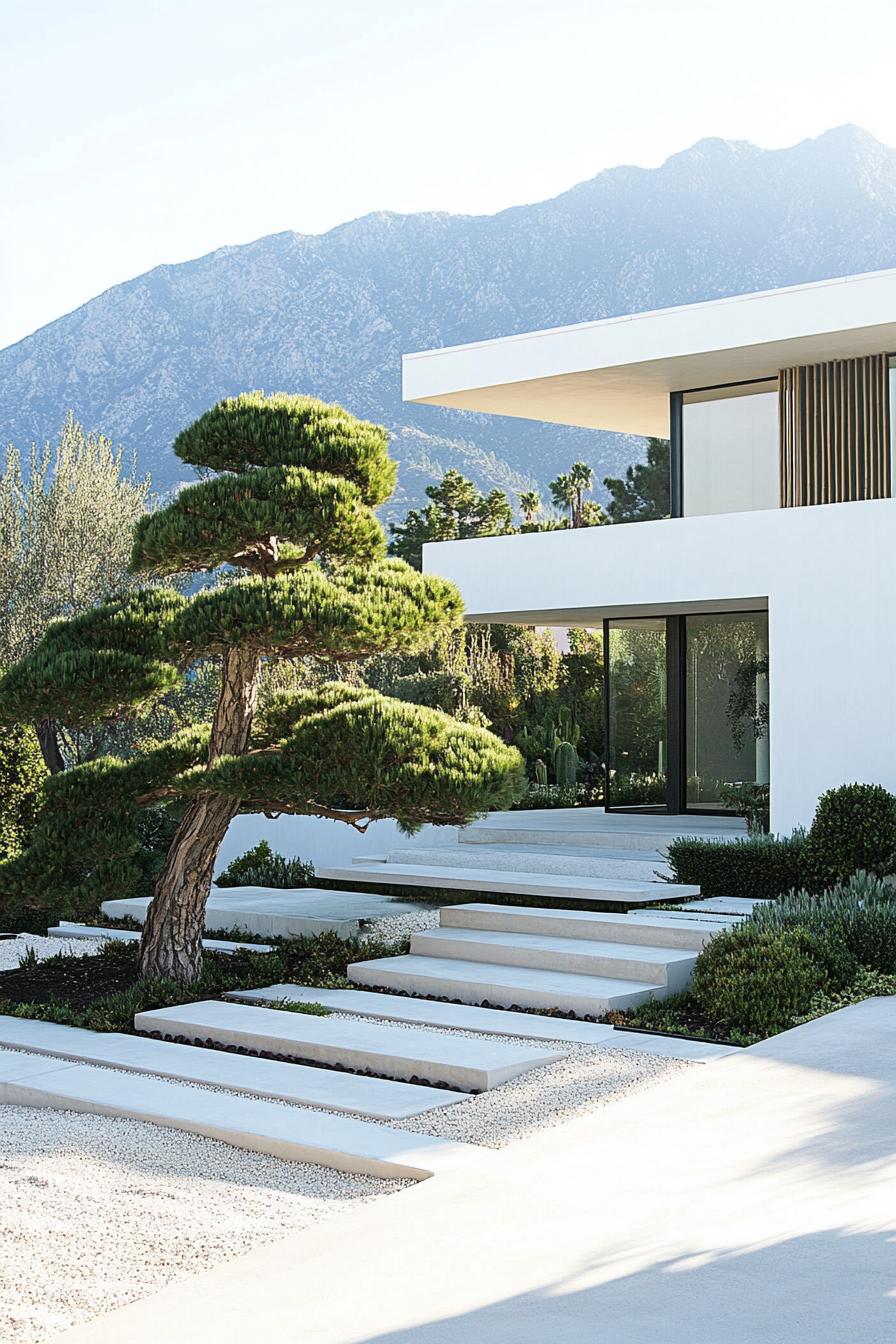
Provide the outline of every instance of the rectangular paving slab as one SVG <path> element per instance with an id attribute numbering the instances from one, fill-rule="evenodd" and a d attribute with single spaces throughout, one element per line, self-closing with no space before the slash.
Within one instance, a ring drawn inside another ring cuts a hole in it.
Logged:
<path id="1" fill-rule="evenodd" d="M 356 984 L 427 997 L 445 998 L 473 1005 L 506 1008 L 530 1008 L 542 1011 L 563 1010 L 579 1016 L 598 1017 L 611 1010 L 632 1008 L 651 998 L 664 996 L 666 988 L 649 982 L 439 957 L 405 955 L 352 963 L 348 968 L 348 978 Z"/>
<path id="2" fill-rule="evenodd" d="M 139 1031 L 231 1045 L 250 1051 L 264 1052 L 419 1083 L 438 1083 L 464 1091 L 480 1091 L 495 1087 L 522 1073 L 562 1057 L 560 1052 L 487 1040 L 480 1041 L 416 1030 L 382 1022 L 353 1022 L 334 1017 L 318 1017 L 237 1003 L 211 1000 L 136 1014 L 134 1027 Z"/>
<path id="3" fill-rule="evenodd" d="M 340 1170 L 389 1178 L 425 1179 L 434 1174 L 449 1171 L 478 1154 L 474 1148 L 357 1119 L 252 1098 L 194 1088 L 166 1080 L 86 1065 L 51 1063 L 45 1056 L 28 1070 L 29 1056 L 22 1056 L 24 1063 L 6 1067 L 9 1080 L 0 1071 L 0 1103 L 63 1109 L 134 1119 L 211 1137 L 239 1147 L 293 1161 L 310 1162 Z"/>
<path id="4" fill-rule="evenodd" d="M 116 1033 L 101 1033 L 52 1023 L 0 1016 L 0 1045 L 87 1064 L 107 1066 L 176 1080 L 220 1087 L 227 1090 L 382 1119 L 402 1119 L 464 1100 L 463 1094 L 396 1081 L 213 1050 Z"/>
<path id="5" fill-rule="evenodd" d="M 469 903 L 443 907 L 440 912 L 441 928 L 464 928 L 526 933 L 540 933 L 566 939 L 590 939 L 673 948 L 700 950 L 719 926 L 727 926 L 727 922 L 722 916 L 695 915 L 670 918 L 669 913 L 644 910 L 626 913 L 557 909 L 484 903 Z"/>
<path id="6" fill-rule="evenodd" d="M 48 929 L 48 936 L 70 939 L 125 941 L 137 941 L 142 936 L 136 931 L 85 925 L 63 921 L 58 925 Z M 203 939 L 203 949 L 230 955 L 238 951 L 248 951 L 267 954 L 273 950 L 270 945 L 238 942 L 212 939 Z"/>
<path id="7" fill-rule="evenodd" d="M 532 1013 L 523 1013 L 361 990 L 327 990 L 292 984 L 277 984 L 264 988 L 230 991 L 224 997 L 243 1002 L 261 1003 L 272 1002 L 300 1003 L 317 1002 L 336 1011 L 383 1019 L 532 1039 L 580 1044 L 599 1044 L 613 1034 L 613 1027 Z"/>
<path id="8" fill-rule="evenodd" d="M 257 887 L 213 888 L 206 907 L 205 927 L 210 930 L 237 928 L 261 936 L 312 936 L 325 932 L 334 932 L 344 938 L 357 937 L 361 922 L 419 911 L 419 905 L 401 902 L 380 894 L 312 888 L 284 889 Z M 113 918 L 130 917 L 143 922 L 150 897 L 105 901 L 101 907 L 104 914 Z"/>
<path id="9" fill-rule="evenodd" d="M 319 876 L 336 881 L 367 880 L 373 883 L 477 892 L 490 892 L 612 904 L 626 907 L 647 904 L 661 899 L 669 901 L 700 896 L 699 886 L 599 877 L 578 877 L 570 875 L 534 872 L 417 864 L 367 863 L 344 868 L 326 868 L 319 871 Z"/>

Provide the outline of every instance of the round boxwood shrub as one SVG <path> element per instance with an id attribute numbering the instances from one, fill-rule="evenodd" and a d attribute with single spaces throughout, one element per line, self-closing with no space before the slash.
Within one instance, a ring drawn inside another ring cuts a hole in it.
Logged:
<path id="1" fill-rule="evenodd" d="M 702 951 L 696 962 L 693 991 L 701 1010 L 723 1030 L 753 1036 L 766 1036 L 787 1029 L 795 1016 L 807 1014 L 814 994 L 841 989 L 853 976 L 857 967 L 849 954 L 801 928 L 767 931 L 748 923 L 717 935 Z"/>
<path id="2" fill-rule="evenodd" d="M 896 864 L 896 797 L 880 785 L 853 783 L 832 789 L 821 796 L 807 839 L 805 857 L 807 880 L 818 891 L 847 880 L 858 870 L 882 876 L 892 873 Z"/>

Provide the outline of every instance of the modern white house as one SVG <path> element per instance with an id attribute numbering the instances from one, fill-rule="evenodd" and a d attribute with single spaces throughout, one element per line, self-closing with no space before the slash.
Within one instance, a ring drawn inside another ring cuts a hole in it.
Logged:
<path id="1" fill-rule="evenodd" d="M 726 784 L 769 783 L 773 831 L 809 822 L 821 791 L 852 779 L 896 787 L 896 476 L 896 269 L 406 355 L 402 364 L 405 400 L 546 422 L 581 426 L 670 440 L 670 517 L 661 520 L 434 544 L 424 548 L 424 567 L 458 583 L 471 621 L 603 629 L 608 807 L 614 808 L 614 781 L 626 780 L 625 807 L 651 807 L 675 814 L 723 811 Z M 641 713 L 631 713 L 631 669 L 636 656 L 652 671 L 640 687 Z M 641 800 L 631 783 L 651 777 Z"/>

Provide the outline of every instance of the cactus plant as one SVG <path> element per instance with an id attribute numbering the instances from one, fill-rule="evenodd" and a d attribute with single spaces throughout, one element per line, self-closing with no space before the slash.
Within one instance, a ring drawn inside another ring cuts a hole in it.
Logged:
<path id="1" fill-rule="evenodd" d="M 556 782 L 561 788 L 574 788 L 577 780 L 579 759 L 577 751 L 571 742 L 561 740 L 554 749 L 553 762 L 554 773 Z"/>

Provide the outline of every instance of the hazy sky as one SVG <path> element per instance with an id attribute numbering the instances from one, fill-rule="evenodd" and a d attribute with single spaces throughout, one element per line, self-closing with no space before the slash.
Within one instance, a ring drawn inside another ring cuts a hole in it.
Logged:
<path id="1" fill-rule="evenodd" d="M 10 343 L 110 286 L 150 268 L 285 229 L 317 233 L 370 210 L 486 212 L 547 197 L 620 162 L 651 166 L 706 135 L 749 139 L 767 148 L 790 144 L 849 120 L 890 144 L 896 144 L 896 4 L 891 0 L 754 0 L 736 5 L 716 0 L 235 0 L 0 0 L 2 100 L 0 134 L 5 208 L 0 219 L 0 346 Z"/>

